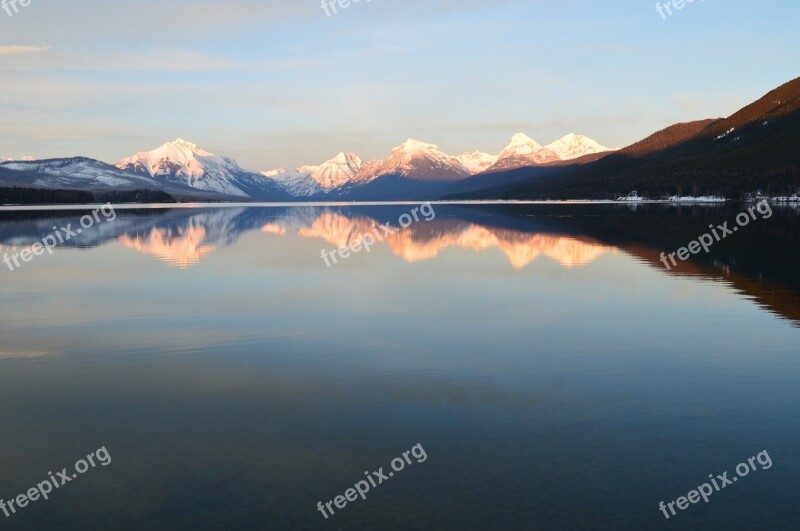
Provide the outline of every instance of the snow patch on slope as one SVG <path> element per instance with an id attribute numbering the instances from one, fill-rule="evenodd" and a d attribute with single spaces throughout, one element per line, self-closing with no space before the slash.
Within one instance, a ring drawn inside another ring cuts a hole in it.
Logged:
<path id="1" fill-rule="evenodd" d="M 324 192 L 323 188 L 316 181 L 309 172 L 302 172 L 298 171 L 292 172 L 277 172 L 275 170 L 261 173 L 266 176 L 271 176 L 283 190 L 295 197 L 310 197 Z"/>

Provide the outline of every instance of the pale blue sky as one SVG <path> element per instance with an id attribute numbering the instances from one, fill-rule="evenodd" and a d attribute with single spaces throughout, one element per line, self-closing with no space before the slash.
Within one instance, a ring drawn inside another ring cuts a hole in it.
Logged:
<path id="1" fill-rule="evenodd" d="M 438 0 L 362 0 L 328 18 L 317 0 L 205 0 L 73 1 L 35 0 L 12 17 L 0 10 L 0 155 L 40 157 L 84 155 L 111 162 L 181 136 L 215 153 L 233 156 L 245 167 L 258 170 L 320 163 L 341 151 L 353 151 L 366 160 L 386 156 L 391 148 L 410 137 L 434 143 L 452 154 L 478 149 L 497 154 L 516 131 L 525 132 L 544 145 L 569 132 L 583 133 L 610 147 L 626 145 L 673 122 L 727 115 L 798 74 L 800 6 L 795 1 L 698 0 L 663 21 L 651 0 Z"/>

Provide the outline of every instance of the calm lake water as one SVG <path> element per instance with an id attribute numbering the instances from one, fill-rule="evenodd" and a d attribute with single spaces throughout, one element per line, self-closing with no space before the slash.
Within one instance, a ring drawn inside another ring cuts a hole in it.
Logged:
<path id="1" fill-rule="evenodd" d="M 420 529 L 443 530 L 502 529 L 799 529 L 800 521 L 800 210 L 780 207 L 669 272 L 659 260 L 717 225 L 733 221 L 743 206 L 586 205 L 436 206 L 433 221 L 422 220 L 327 268 L 321 252 L 361 241 L 376 225 L 397 223 L 414 205 L 384 207 L 217 208 L 119 210 L 67 242 L 12 271 L 0 262 L 0 498 L 10 500 L 103 446 L 113 462 L 97 466 L 8 517 L 0 513 L 0 527 L 10 529 Z M 0 212 L 0 253 L 16 253 L 46 236 L 55 227 L 79 227 L 82 212 Z M 667 520 L 658 507 L 694 489 L 766 449 L 774 466 L 757 470 Z M 326 520 L 317 508 L 341 494 L 419 443 L 428 459 L 413 462 Z"/>

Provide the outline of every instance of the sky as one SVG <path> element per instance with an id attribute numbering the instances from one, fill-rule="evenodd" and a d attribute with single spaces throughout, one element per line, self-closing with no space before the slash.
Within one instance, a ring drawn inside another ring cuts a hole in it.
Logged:
<path id="1" fill-rule="evenodd" d="M 127 0 L 33 1 L 10 16 L 0 8 L 0 156 L 44 158 L 83 155 L 111 163 L 181 137 L 256 171 L 320 163 L 345 150 L 368 160 L 386 157 L 392 148 L 411 138 L 433 143 L 452 155 L 477 150 L 498 154 L 516 132 L 524 132 L 544 145 L 570 132 L 586 135 L 609 147 L 625 146 L 673 123 L 728 115 L 798 75 L 800 4 L 794 0 L 772 0 L 767 3 L 738 0 L 697 0 L 663 19 L 652 0 L 362 0 L 327 16 L 319 0 Z"/>

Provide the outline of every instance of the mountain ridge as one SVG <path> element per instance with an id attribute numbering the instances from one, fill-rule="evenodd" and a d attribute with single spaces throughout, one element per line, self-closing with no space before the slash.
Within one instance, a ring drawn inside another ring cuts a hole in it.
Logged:
<path id="1" fill-rule="evenodd" d="M 784 196 L 800 191 L 800 77 L 771 90 L 757 100 L 725 118 L 711 118 L 670 125 L 622 149 L 611 150 L 582 135 L 571 133 L 545 146 L 522 133 L 515 133 L 506 147 L 496 156 L 478 150 L 453 157 L 432 144 L 411 139 L 393 148 L 386 158 L 366 162 L 353 153 L 343 152 L 317 166 L 303 166 L 291 173 L 281 169 L 258 173 L 243 169 L 230 157 L 218 156 L 180 138 L 150 151 L 141 151 L 112 165 L 84 157 L 22 161 L 0 160 L 0 186 L 69 190 L 106 189 L 160 190 L 185 197 L 254 201 L 291 201 L 299 199 L 378 200 L 463 198 L 520 199 L 611 199 L 635 190 L 649 197 L 696 195 L 740 196 L 757 192 Z"/>
<path id="2" fill-rule="evenodd" d="M 543 176 L 535 170 L 520 175 L 517 183 L 499 188 L 489 188 L 451 198 L 489 197 L 507 199 L 612 199 L 635 190 L 646 197 L 693 196 L 709 195 L 736 198 L 759 192 L 776 197 L 800 193 L 800 151 L 796 148 L 800 142 L 800 77 L 784 84 L 725 118 L 706 119 L 671 125 L 623 149 L 579 167 L 565 166 L 562 170 Z"/>
<path id="3" fill-rule="evenodd" d="M 201 148 L 195 144 L 179 138 L 150 151 L 139 152 L 116 163 L 115 167 L 126 172 L 147 176 L 157 181 L 167 184 L 187 186 L 200 191 L 249 199 L 272 200 L 289 199 L 290 195 L 281 188 L 275 179 L 243 169 L 231 158 L 216 155 Z"/>
<path id="4" fill-rule="evenodd" d="M 292 172 L 280 169 L 261 172 L 262 175 L 274 178 L 285 191 L 297 197 L 313 198 L 334 197 L 342 199 L 351 198 L 367 198 L 374 199 L 382 194 L 399 193 L 405 198 L 432 194 L 435 189 L 446 193 L 446 187 L 438 183 L 454 183 L 466 180 L 475 175 L 522 167 L 558 163 L 612 151 L 584 135 L 568 134 L 552 144 L 559 152 L 542 146 L 523 133 L 516 133 L 507 146 L 498 156 L 478 151 L 452 156 L 439 149 L 437 145 L 424 142 L 411 138 L 392 149 L 387 158 L 364 162 L 353 153 L 341 153 L 320 166 L 303 166 Z M 348 164 L 349 171 L 339 172 L 326 184 L 315 174 L 321 167 L 332 166 L 339 167 L 345 163 L 345 156 L 356 160 L 358 164 Z"/>

